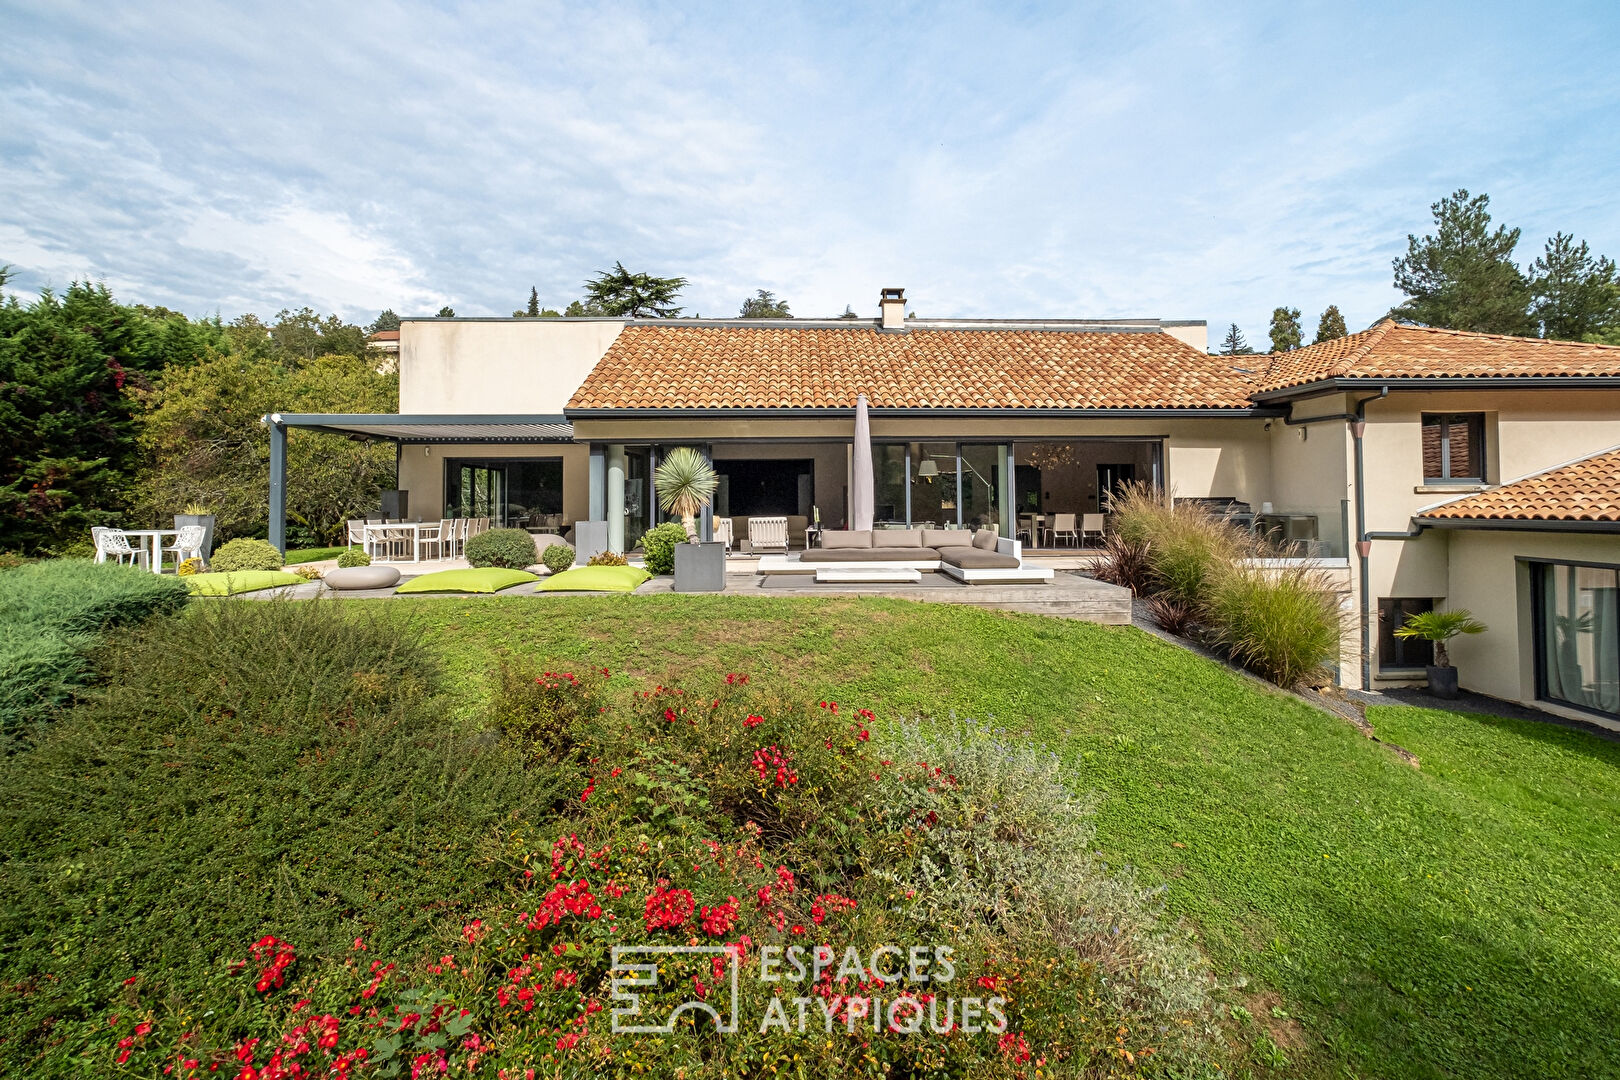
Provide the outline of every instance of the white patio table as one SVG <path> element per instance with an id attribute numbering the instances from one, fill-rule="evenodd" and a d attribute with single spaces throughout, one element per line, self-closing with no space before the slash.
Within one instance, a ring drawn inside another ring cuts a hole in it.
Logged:
<path id="1" fill-rule="evenodd" d="M 420 556 L 422 540 L 421 529 L 425 527 L 436 531 L 441 525 L 437 520 L 430 522 L 404 522 L 392 524 L 381 524 L 367 523 L 362 530 L 364 547 L 370 552 L 374 544 L 386 544 L 388 539 L 384 534 L 409 531 L 411 540 L 413 562 L 420 561 Z M 385 558 L 379 561 L 390 561 Z"/>
<path id="2" fill-rule="evenodd" d="M 149 566 L 154 574 L 162 574 L 162 539 L 166 537 L 178 537 L 178 529 L 120 529 L 127 536 L 141 538 L 142 549 L 147 553 Z"/>

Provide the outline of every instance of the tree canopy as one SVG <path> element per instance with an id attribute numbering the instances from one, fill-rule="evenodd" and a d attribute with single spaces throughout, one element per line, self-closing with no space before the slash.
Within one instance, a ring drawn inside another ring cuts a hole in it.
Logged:
<path id="1" fill-rule="evenodd" d="M 1284 306 L 1275 308 L 1272 315 L 1269 333 L 1272 353 L 1280 353 L 1299 348 L 1302 343 L 1303 333 L 1300 321 L 1300 310 Z"/>
<path id="2" fill-rule="evenodd" d="M 1348 332 L 1345 320 L 1336 305 L 1329 305 L 1323 312 L 1319 319 L 1318 327 L 1313 344 L 1317 344 L 1347 336 Z"/>
<path id="3" fill-rule="evenodd" d="M 785 319 L 793 317 L 785 300 L 778 299 L 772 291 L 759 288 L 754 296 L 745 299 L 738 314 L 741 319 Z"/>
<path id="4" fill-rule="evenodd" d="M 1253 347 L 1249 346 L 1242 332 L 1236 323 L 1231 323 L 1219 349 L 1220 355 L 1250 355 L 1254 353 Z"/>
<path id="5" fill-rule="evenodd" d="M 601 273 L 584 284 L 586 294 L 584 307 L 595 307 L 595 311 L 582 311 L 582 314 L 598 314 L 616 317 L 657 318 L 674 318 L 683 310 L 673 302 L 689 282 L 683 277 L 662 278 L 628 271 L 621 262 L 616 262 L 612 269 Z"/>
<path id="6" fill-rule="evenodd" d="M 1527 310 L 1530 299 L 1529 286 L 1512 257 L 1521 230 L 1498 226 L 1492 230 L 1488 195 L 1472 196 L 1463 188 L 1431 206 L 1436 231 L 1421 238 L 1409 234 L 1407 253 L 1393 261 L 1395 286 L 1410 298 L 1394 310 L 1394 317 L 1428 325 L 1480 332 L 1525 336 L 1533 330 Z"/>
<path id="7" fill-rule="evenodd" d="M 373 334 L 386 331 L 399 331 L 401 319 L 392 309 L 384 309 L 378 316 L 366 329 L 367 334 Z"/>
<path id="8" fill-rule="evenodd" d="M 441 318 L 456 318 L 456 313 L 454 308 L 449 305 L 445 305 L 437 312 L 436 317 Z"/>
<path id="9" fill-rule="evenodd" d="M 1559 232 L 1547 241 L 1544 252 L 1531 265 L 1529 287 L 1532 298 L 1530 317 L 1539 327 L 1543 337 L 1567 340 L 1585 340 L 1620 324 L 1620 285 L 1616 279 L 1616 264 L 1606 257 L 1593 258 L 1585 242 Z"/>

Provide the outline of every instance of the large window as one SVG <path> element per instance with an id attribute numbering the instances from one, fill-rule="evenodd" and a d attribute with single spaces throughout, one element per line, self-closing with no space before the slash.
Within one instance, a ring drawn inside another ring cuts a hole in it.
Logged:
<path id="1" fill-rule="evenodd" d="M 1378 602 L 1378 663 L 1381 671 L 1422 668 L 1432 665 L 1434 661 L 1433 642 L 1419 639 L 1403 639 L 1395 636 L 1394 631 L 1403 626 L 1412 615 L 1432 610 L 1434 606 L 1433 598 L 1380 598 Z"/>
<path id="2" fill-rule="evenodd" d="M 559 532 L 563 529 L 563 465 L 560 459 L 451 458 L 446 460 L 446 517 L 488 517 L 493 525 Z"/>
<path id="3" fill-rule="evenodd" d="M 1607 716 L 1620 716 L 1620 569 L 1598 566 L 1536 563 L 1533 568 L 1538 697 Z"/>
<path id="4" fill-rule="evenodd" d="M 1484 415 L 1480 413 L 1450 413 L 1446 414 L 1422 414 L 1422 448 L 1425 480 L 1483 482 L 1485 474 L 1484 463 Z"/>

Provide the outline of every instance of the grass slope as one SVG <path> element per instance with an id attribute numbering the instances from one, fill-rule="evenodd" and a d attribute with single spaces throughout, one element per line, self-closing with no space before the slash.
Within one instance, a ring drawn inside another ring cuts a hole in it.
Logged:
<path id="1" fill-rule="evenodd" d="M 605 666 L 672 680 L 707 670 L 738 670 L 874 709 L 882 716 L 959 713 L 996 718 L 1076 758 L 1103 799 L 1098 841 L 1110 855 L 1169 885 L 1172 909 L 1196 923 L 1222 975 L 1248 977 L 1235 1023 L 1266 1052 L 1252 1062 L 1258 1073 L 1397 1077 L 1599 1075 L 1620 1072 L 1620 856 L 1620 746 L 1548 726 L 1401 708 L 1373 710 L 1374 725 L 1424 762 L 1415 770 L 1336 719 L 1137 631 L 955 607 L 878 601 L 679 597 L 614 597 L 468 601 L 445 599 L 391 605 L 400 614 L 424 619 L 468 712 L 477 708 L 495 655 L 521 655 L 565 669 Z"/>
<path id="2" fill-rule="evenodd" d="M 346 547 L 327 547 L 323 548 L 299 549 L 285 551 L 284 565 L 297 565 L 305 563 L 335 559 L 347 549 Z"/>

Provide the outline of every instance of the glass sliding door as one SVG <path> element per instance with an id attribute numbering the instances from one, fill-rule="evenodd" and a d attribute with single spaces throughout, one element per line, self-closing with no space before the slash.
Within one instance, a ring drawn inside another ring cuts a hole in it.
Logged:
<path id="1" fill-rule="evenodd" d="M 642 536 L 656 523 L 656 512 L 651 496 L 651 473 L 650 450 L 646 448 L 625 448 L 624 512 L 624 542 L 626 550 L 639 548 Z"/>
<path id="2" fill-rule="evenodd" d="M 1003 509 L 1009 503 L 1011 478 L 1007 466 L 1007 447 L 1002 444 L 962 444 L 960 450 L 962 500 L 959 515 L 962 526 L 969 528 L 991 528 L 1006 535 L 1003 525 Z"/>
<path id="3" fill-rule="evenodd" d="M 1594 566 L 1537 564 L 1531 567 L 1535 587 L 1538 688 L 1540 698 L 1612 717 L 1620 717 L 1620 569 Z"/>
<path id="4" fill-rule="evenodd" d="M 912 443 L 911 448 L 911 508 L 910 523 L 912 527 L 942 528 L 955 527 L 958 521 L 957 494 L 957 456 L 955 443 Z"/>
<path id="5" fill-rule="evenodd" d="M 903 444 L 878 444 L 873 446 L 874 496 L 873 524 L 875 528 L 906 527 L 907 519 L 908 480 L 907 473 L 907 447 Z"/>
<path id="6" fill-rule="evenodd" d="M 560 459 L 451 458 L 446 460 L 445 517 L 487 517 L 493 526 L 560 532 L 563 528 L 563 465 Z"/>

